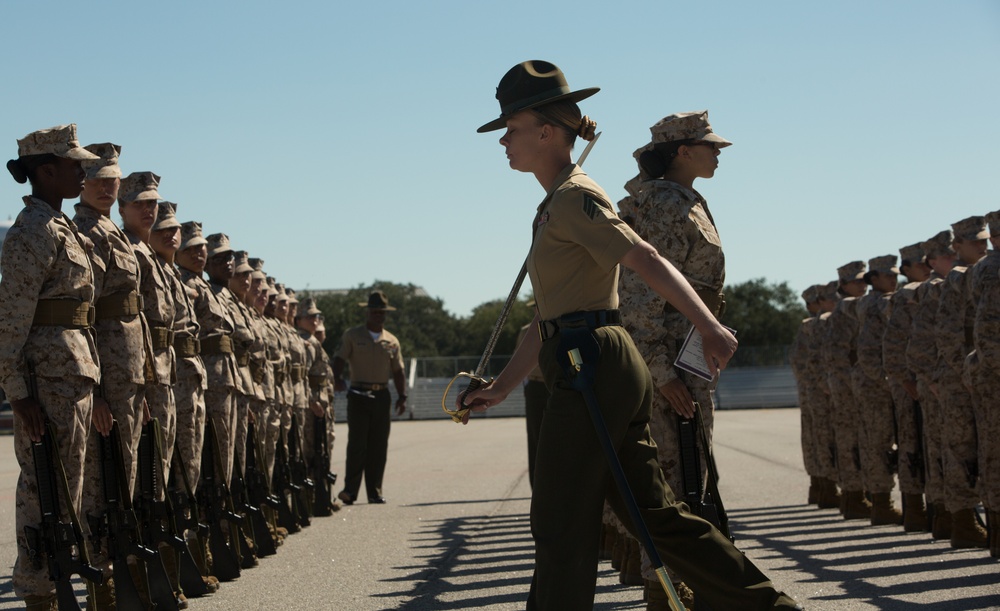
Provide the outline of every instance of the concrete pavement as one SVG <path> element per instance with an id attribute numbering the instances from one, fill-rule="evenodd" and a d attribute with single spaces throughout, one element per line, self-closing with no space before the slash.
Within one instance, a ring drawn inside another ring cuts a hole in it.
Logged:
<path id="1" fill-rule="evenodd" d="M 385 488 L 388 505 L 355 504 L 289 538 L 278 552 L 211 597 L 190 601 L 191 610 L 254 609 L 404 610 L 472 609 L 522 609 L 531 576 L 533 554 L 528 519 L 529 503 L 523 418 L 476 419 L 465 428 L 445 420 L 394 422 Z M 722 492 L 738 545 L 783 589 L 799 599 L 807 609 L 824 611 L 937 609 L 960 611 L 1000 609 L 1000 565 L 983 550 L 955 550 L 925 534 L 906 535 L 901 528 L 868 526 L 862 521 L 844 522 L 834 510 L 820 510 L 804 505 L 808 480 L 801 466 L 797 409 L 722 411 L 716 417 L 716 451 L 722 478 Z M 11 591 L 9 576 L 14 556 L 13 497 L 17 470 L 10 436 L 0 439 L 0 609 L 21 608 Z M 641 589 L 621 586 L 606 561 L 600 567 L 595 609 L 643 609 Z M 338 425 L 338 440 L 334 449 L 334 469 L 342 473 L 347 426 Z"/>

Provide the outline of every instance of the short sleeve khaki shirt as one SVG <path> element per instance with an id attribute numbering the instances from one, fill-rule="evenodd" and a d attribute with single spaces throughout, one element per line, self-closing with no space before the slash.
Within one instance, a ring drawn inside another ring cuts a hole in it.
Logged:
<path id="1" fill-rule="evenodd" d="M 337 356 L 350 364 L 351 380 L 358 383 L 386 384 L 392 373 L 403 370 L 403 361 L 399 341 L 395 336 L 384 329 L 377 338 L 373 339 L 367 328 L 363 325 L 348 330 L 344 333 L 342 343 Z"/>

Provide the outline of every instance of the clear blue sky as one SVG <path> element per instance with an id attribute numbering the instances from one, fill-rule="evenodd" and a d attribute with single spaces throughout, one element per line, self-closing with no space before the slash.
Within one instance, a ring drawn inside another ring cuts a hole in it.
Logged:
<path id="1" fill-rule="evenodd" d="M 525 59 L 544 59 L 560 65 L 573 88 L 600 86 L 602 91 L 581 105 L 604 133 L 585 167 L 616 201 L 636 169 L 630 153 L 649 139 L 648 127 L 669 113 L 707 108 L 715 130 L 736 144 L 724 150 L 715 179 L 696 182 L 714 212 L 726 251 L 730 283 L 763 276 L 796 288 L 832 279 L 839 264 L 897 251 L 967 216 L 1000 208 L 997 184 L 1000 134 L 1000 3 L 993 1 L 943 2 L 465 2 L 176 2 L 154 3 L 4 2 L 0 36 L 6 52 L 2 81 L 0 142 L 5 160 L 16 155 L 16 139 L 36 129 L 75 121 L 82 143 L 111 141 L 122 145 L 124 171 L 151 170 L 163 176 L 160 195 L 179 204 L 179 217 L 231 235 L 234 245 L 265 259 L 268 272 L 295 288 L 351 287 L 377 279 L 420 284 L 455 314 L 466 315 L 479 303 L 505 297 L 527 250 L 532 212 L 544 193 L 532 177 L 509 170 L 496 134 L 478 135 L 475 128 L 499 114 L 494 87 L 507 69 Z M 16 217 L 26 190 L 5 174 L 0 180 L 0 218 Z"/>

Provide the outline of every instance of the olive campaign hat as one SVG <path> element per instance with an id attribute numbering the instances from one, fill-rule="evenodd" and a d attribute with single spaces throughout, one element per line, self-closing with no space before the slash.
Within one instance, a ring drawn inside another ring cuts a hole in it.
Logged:
<path id="1" fill-rule="evenodd" d="M 500 81 L 496 93 L 496 98 L 499 102 L 501 114 L 498 118 L 487 123 L 478 128 L 477 133 L 483 133 L 504 128 L 509 117 L 521 111 L 558 101 L 567 101 L 578 102 L 598 92 L 599 88 L 593 87 L 571 92 L 563 72 L 554 64 L 540 60 L 531 60 L 520 63 L 509 70 Z"/>
<path id="2" fill-rule="evenodd" d="M 134 172 L 122 179 L 120 187 L 118 200 L 120 204 L 125 204 L 131 202 L 146 200 L 159 200 L 158 188 L 161 177 L 152 172 L 145 171 L 143 172 Z"/>
<path id="3" fill-rule="evenodd" d="M 952 224 L 952 228 L 955 239 L 959 239 L 965 241 L 972 241 L 990 238 L 990 232 L 987 230 L 985 217 L 974 215 Z"/>
<path id="4" fill-rule="evenodd" d="M 252 266 L 248 264 L 249 255 L 247 251 L 240 250 L 234 252 L 234 274 L 251 273 L 254 271 Z"/>
<path id="5" fill-rule="evenodd" d="M 862 261 L 854 261 L 840 267 L 837 269 L 839 281 L 843 283 L 864 279 L 866 264 Z"/>
<path id="6" fill-rule="evenodd" d="M 86 160 L 81 163 L 86 175 L 86 179 L 121 178 L 122 174 L 121 169 L 118 162 L 121 150 L 121 146 L 113 143 L 100 143 L 89 145 L 83 148 L 99 157 L 94 160 Z"/>
<path id="7" fill-rule="evenodd" d="M 370 294 L 367 302 L 358 303 L 359 306 L 368 308 L 374 310 L 394 311 L 397 309 L 389 305 L 388 299 L 383 291 L 375 291 Z"/>
<path id="8" fill-rule="evenodd" d="M 67 124 L 33 132 L 18 140 L 18 157 L 25 157 L 34 155 L 51 154 L 58 157 L 79 160 L 97 160 L 99 156 L 81 147 L 77 138 L 76 124 Z"/>
<path id="9" fill-rule="evenodd" d="M 194 221 L 189 221 L 181 224 L 181 238 L 180 251 L 188 248 L 207 244 L 207 240 L 202 236 L 202 226 L 200 222 Z"/>
<path id="10" fill-rule="evenodd" d="M 157 214 L 156 221 L 151 228 L 152 231 L 157 231 L 182 227 L 176 217 L 177 204 L 166 201 L 158 202 L 157 209 Z"/>

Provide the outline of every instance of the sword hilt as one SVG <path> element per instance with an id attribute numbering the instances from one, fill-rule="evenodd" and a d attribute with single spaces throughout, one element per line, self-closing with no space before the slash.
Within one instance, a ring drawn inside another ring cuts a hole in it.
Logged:
<path id="1" fill-rule="evenodd" d="M 484 386 L 489 385 L 491 381 L 484 378 L 473 373 L 465 372 L 460 372 L 451 381 L 448 385 L 442 397 L 442 410 L 449 415 L 455 423 L 461 423 L 472 408 L 470 405 L 466 405 L 465 400 L 470 393 Z M 463 377 L 469 379 L 469 383 L 459 396 L 461 409 L 450 409 L 447 405 L 447 400 L 448 394 L 452 386 L 458 379 Z"/>

